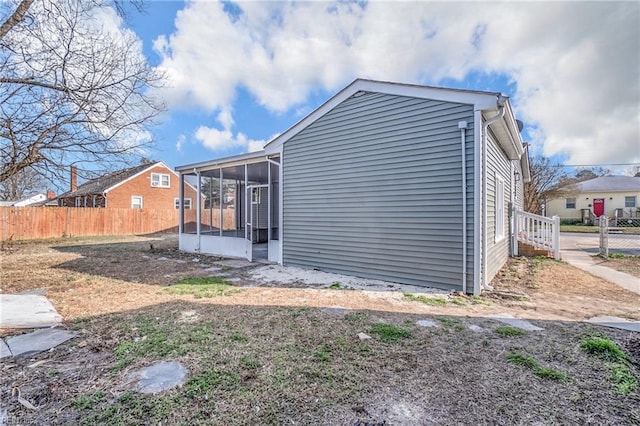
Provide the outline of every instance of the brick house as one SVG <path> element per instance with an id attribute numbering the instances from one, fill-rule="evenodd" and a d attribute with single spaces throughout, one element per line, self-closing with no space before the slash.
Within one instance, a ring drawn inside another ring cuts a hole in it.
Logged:
<path id="1" fill-rule="evenodd" d="M 114 172 L 86 182 L 80 185 L 77 184 L 77 171 L 75 167 L 71 167 L 71 178 L 70 191 L 62 194 L 57 198 L 58 206 L 65 207 L 114 208 L 179 209 L 179 176 L 163 162 L 144 164 Z M 195 208 L 196 192 L 194 188 L 189 185 L 185 185 L 185 209 Z"/>

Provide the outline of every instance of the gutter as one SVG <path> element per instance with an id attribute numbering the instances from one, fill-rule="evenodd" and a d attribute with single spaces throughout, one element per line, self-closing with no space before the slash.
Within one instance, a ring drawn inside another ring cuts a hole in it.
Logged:
<path id="1" fill-rule="evenodd" d="M 507 98 L 502 95 L 498 95 L 497 104 L 499 111 L 496 115 L 490 118 L 483 123 L 481 133 L 481 149 L 482 185 L 482 216 L 483 220 L 482 235 L 482 268 L 481 289 L 491 290 L 492 289 L 487 282 L 487 268 L 488 264 L 487 247 L 487 231 L 488 227 L 487 208 L 487 147 L 488 129 L 491 124 L 503 118 L 506 110 L 506 102 Z"/>

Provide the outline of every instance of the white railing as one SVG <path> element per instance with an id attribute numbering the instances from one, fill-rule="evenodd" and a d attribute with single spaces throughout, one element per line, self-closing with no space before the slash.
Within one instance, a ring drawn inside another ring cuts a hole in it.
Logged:
<path id="1" fill-rule="evenodd" d="M 550 218 L 514 209 L 513 212 L 513 249 L 514 255 L 518 256 L 518 241 L 530 245 L 537 249 L 553 252 L 554 259 L 560 260 L 559 247 L 560 217 L 556 216 Z"/>

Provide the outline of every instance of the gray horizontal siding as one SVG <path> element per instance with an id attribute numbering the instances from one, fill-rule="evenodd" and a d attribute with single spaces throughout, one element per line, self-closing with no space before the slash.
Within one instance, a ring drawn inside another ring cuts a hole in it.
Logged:
<path id="1" fill-rule="evenodd" d="M 287 265 L 318 268 L 324 270 L 395 282 L 460 290 L 462 275 L 462 224 L 461 158 L 459 121 L 465 120 L 473 124 L 473 106 L 381 94 L 366 93 L 350 98 L 285 143 L 283 159 L 284 208 L 283 215 L 283 262 Z M 473 128 L 467 131 L 468 227 L 469 289 L 473 289 Z"/>
<path id="2" fill-rule="evenodd" d="M 512 183 L 511 165 L 506 155 L 499 146 L 494 136 L 491 132 L 487 140 L 487 236 L 487 282 L 490 282 L 507 260 L 509 253 L 509 220 L 508 216 L 509 212 L 508 205 L 511 199 L 510 194 Z M 505 238 L 496 242 L 496 173 L 504 179 L 504 208 Z"/>

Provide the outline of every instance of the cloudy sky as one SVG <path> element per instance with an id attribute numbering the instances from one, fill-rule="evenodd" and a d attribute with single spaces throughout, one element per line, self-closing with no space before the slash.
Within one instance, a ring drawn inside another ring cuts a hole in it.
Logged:
<path id="1" fill-rule="evenodd" d="M 640 2 L 534 2 L 500 3 L 478 2 L 261 2 L 192 2 L 150 1 L 146 14 L 134 17 L 128 24 L 141 40 L 147 60 L 164 71 L 170 80 L 160 94 L 170 109 L 153 134 L 161 150 L 154 156 L 174 166 L 258 149 L 272 137 L 288 128 L 357 77 L 430 85 L 502 92 L 510 96 L 518 117 L 525 122 L 525 139 L 532 143 L 534 151 L 574 164 L 640 163 Z"/>

